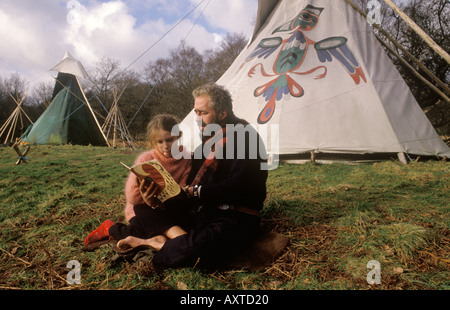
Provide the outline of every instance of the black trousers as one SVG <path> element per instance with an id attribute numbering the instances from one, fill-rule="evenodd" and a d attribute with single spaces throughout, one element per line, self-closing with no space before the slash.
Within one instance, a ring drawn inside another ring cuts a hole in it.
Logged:
<path id="1" fill-rule="evenodd" d="M 255 239 L 259 233 L 260 221 L 259 217 L 230 210 L 224 211 L 214 207 L 203 207 L 200 211 L 195 214 L 193 220 L 193 225 L 187 234 L 167 241 L 159 252 L 158 251 L 153 259 L 153 263 L 162 267 L 175 267 L 192 266 L 199 262 L 202 267 L 216 267 L 224 265 L 233 256 Z"/>
<path id="2" fill-rule="evenodd" d="M 233 256 L 255 239 L 259 233 L 260 221 L 259 217 L 230 210 L 221 210 L 214 206 L 200 206 L 192 199 L 174 199 L 166 202 L 164 208 L 153 209 L 146 205 L 138 205 L 134 207 L 136 216 L 130 220 L 129 225 L 118 223 L 114 224 L 109 230 L 109 234 L 116 240 L 120 240 L 130 236 L 146 239 L 162 234 L 171 227 L 177 225 L 189 233 L 173 239 L 167 240 L 163 247 L 153 258 L 153 263 L 162 267 L 175 267 L 192 266 L 199 262 L 202 267 L 217 267 L 225 264 Z"/>
<path id="3" fill-rule="evenodd" d="M 163 208 L 158 208 L 154 209 L 146 205 L 138 205 L 134 206 L 135 216 L 129 221 L 129 225 L 121 223 L 117 223 L 110 227 L 109 234 L 116 240 L 120 240 L 130 236 L 146 239 L 162 234 L 171 227 L 178 225 L 187 231 L 191 228 L 191 212 L 192 206 L 189 199 L 180 197 L 166 201 Z"/>

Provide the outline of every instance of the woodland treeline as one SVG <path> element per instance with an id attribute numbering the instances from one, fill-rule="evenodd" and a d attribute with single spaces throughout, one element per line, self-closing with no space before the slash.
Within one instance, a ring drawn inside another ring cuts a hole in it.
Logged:
<path id="1" fill-rule="evenodd" d="M 200 53 L 194 47 L 183 41 L 165 57 L 147 63 L 140 71 L 124 69 L 124 65 L 117 60 L 106 56 L 91 68 L 86 68 L 90 78 L 81 80 L 82 86 L 100 122 L 103 122 L 114 100 L 114 94 L 120 95 L 119 107 L 130 132 L 134 139 L 143 139 L 147 122 L 154 116 L 161 113 L 171 113 L 183 119 L 193 108 L 192 90 L 204 83 L 218 80 L 246 45 L 249 39 L 243 34 L 229 33 L 216 49 Z M 429 82 L 448 96 L 448 84 L 450 77 L 449 64 L 439 55 L 396 14 L 381 1 L 381 27 L 395 40 L 446 85 L 447 89 L 426 75 L 421 67 L 409 59 L 402 50 L 390 42 L 386 43 L 394 52 L 403 57 Z M 4 124 L 17 105 L 10 95 L 19 100 L 27 93 L 22 107 L 34 123 L 50 103 L 54 84 L 50 83 L 37 84 L 31 91 L 27 87 L 27 78 L 16 74 L 6 77 L 0 77 L 0 125 Z M 394 55 L 392 51 L 386 50 L 397 67 L 422 108 L 440 135 L 450 138 L 450 103 L 421 80 L 413 71 Z M 440 46 L 446 51 L 450 51 L 450 4 L 445 0 L 413 0 L 407 4 L 397 5 L 410 17 Z M 352 0 L 365 12 L 370 12 L 372 8 L 367 6 L 369 0 Z M 26 117 L 16 130 L 16 135 L 20 136 L 30 124 Z M 380 31 L 373 29 L 380 39 L 385 39 Z M 2 144 L 5 137 L 0 137 Z"/>
<path id="2" fill-rule="evenodd" d="M 100 123 L 104 121 L 115 99 L 119 99 L 118 105 L 130 133 L 136 139 L 140 139 L 145 133 L 146 124 L 154 116 L 161 113 L 171 113 L 182 119 L 189 113 L 193 106 L 192 90 L 203 83 L 215 81 L 221 76 L 246 45 L 249 40 L 242 34 L 229 33 L 215 50 L 208 50 L 202 55 L 193 47 L 182 41 L 177 48 L 170 51 L 167 57 L 148 62 L 141 71 L 129 70 L 124 70 L 123 65 L 116 59 L 104 57 L 92 68 L 86 68 L 89 78 L 80 80 L 83 89 Z M 3 124 L 17 106 L 12 96 L 18 101 L 27 93 L 23 106 L 24 110 L 34 123 L 50 103 L 54 85 L 50 82 L 38 84 L 32 91 L 26 92 L 27 81 L 24 77 L 14 74 L 9 77 L 0 80 L 0 123 Z M 25 117 L 23 126 L 18 126 L 18 134 L 25 131 L 29 124 Z"/>

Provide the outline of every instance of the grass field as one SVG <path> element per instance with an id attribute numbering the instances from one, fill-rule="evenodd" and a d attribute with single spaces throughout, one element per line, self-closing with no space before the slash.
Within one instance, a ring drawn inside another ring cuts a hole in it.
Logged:
<path id="1" fill-rule="evenodd" d="M 268 194 L 263 212 L 263 222 L 266 227 L 289 236 L 290 242 L 285 252 L 264 270 L 256 272 L 240 269 L 222 270 L 213 272 L 194 268 L 157 270 L 151 263 L 110 263 L 114 253 L 110 247 L 103 247 L 93 252 L 81 251 L 84 237 L 107 218 L 123 222 L 124 188 L 127 171 L 119 162 L 132 164 L 139 151 L 67 145 L 69 146 L 37 146 L 30 149 L 28 164 L 15 165 L 17 155 L 12 148 L 0 147 L 0 289 L 71 289 L 230 290 L 444 290 L 450 289 L 450 268 L 449 163 L 435 161 L 411 163 L 405 166 L 395 160 L 378 163 L 354 165 L 337 164 L 325 165 L 307 163 L 302 165 L 281 164 L 279 168 L 269 173 Z M 67 262 L 75 260 L 81 263 L 81 284 L 69 284 Z M 380 284 L 368 285 L 367 276 L 371 269 L 367 267 L 368 261 L 378 261 L 381 269 Z"/>

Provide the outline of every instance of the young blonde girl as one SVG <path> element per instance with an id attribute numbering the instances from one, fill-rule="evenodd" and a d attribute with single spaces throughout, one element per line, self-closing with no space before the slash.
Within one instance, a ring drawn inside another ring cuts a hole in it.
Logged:
<path id="1" fill-rule="evenodd" d="M 191 169 L 191 160 L 182 158 L 178 159 L 173 158 L 171 152 L 172 145 L 179 137 L 170 135 L 172 128 L 179 123 L 175 117 L 167 114 L 162 114 L 155 117 L 147 126 L 147 136 L 149 145 L 151 150 L 143 153 L 136 158 L 134 165 L 156 159 L 161 163 L 179 185 L 184 188 Z M 125 191 L 127 202 L 125 209 L 125 219 L 129 222 L 131 218 L 135 216 L 134 206 L 137 205 L 145 204 L 145 195 L 142 191 L 141 183 L 134 174 L 130 173 L 125 186 Z"/>
<path id="2" fill-rule="evenodd" d="M 153 209 L 149 206 L 159 205 L 152 196 L 155 188 L 155 184 L 146 184 L 144 180 L 140 180 L 131 172 L 126 182 L 125 189 L 126 201 L 125 214 L 125 218 L 129 225 L 122 224 L 107 220 L 99 227 L 87 236 L 84 241 L 85 246 L 95 242 L 110 238 L 118 240 L 124 239 L 128 237 L 127 242 L 136 237 L 141 238 L 148 238 L 159 235 L 163 238 L 184 233 L 183 229 L 180 225 L 184 216 L 183 211 L 178 208 L 179 204 L 175 204 L 177 208 L 166 207 Z M 151 149 L 139 155 L 136 159 L 134 165 L 155 159 L 159 161 L 181 187 L 184 188 L 191 169 L 191 161 L 188 156 L 184 156 L 180 159 L 175 159 L 172 155 L 172 146 L 180 136 L 172 136 L 171 132 L 173 127 L 179 123 L 179 120 L 174 116 L 166 114 L 161 114 L 152 119 L 147 126 L 147 136 L 149 145 Z"/>

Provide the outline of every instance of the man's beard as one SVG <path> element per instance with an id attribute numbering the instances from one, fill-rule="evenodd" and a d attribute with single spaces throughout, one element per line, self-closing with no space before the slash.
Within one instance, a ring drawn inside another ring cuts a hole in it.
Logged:
<path id="1" fill-rule="evenodd" d="M 207 125 L 202 121 L 200 127 L 200 129 L 202 140 L 203 143 L 213 137 L 218 132 L 211 131 L 213 132 L 207 131 L 208 135 L 204 135 L 204 130 L 206 126 L 211 125 L 213 126 L 217 124 L 218 125 L 222 127 L 222 128 L 226 126 L 226 125 L 223 119 L 221 122 L 217 117 L 213 120 L 213 122 Z"/>

